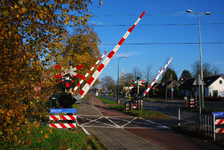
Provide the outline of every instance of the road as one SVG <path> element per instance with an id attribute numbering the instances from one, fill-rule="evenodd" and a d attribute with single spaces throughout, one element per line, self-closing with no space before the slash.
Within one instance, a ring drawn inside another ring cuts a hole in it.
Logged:
<path id="1" fill-rule="evenodd" d="M 183 100 L 171 100 L 167 102 L 159 102 L 153 101 L 155 102 L 144 100 L 143 103 L 143 109 L 148 110 L 152 110 L 159 111 L 166 115 L 173 117 L 177 117 L 177 112 L 179 107 L 185 107 L 185 101 Z M 215 108 L 219 109 L 224 110 L 224 103 L 222 102 L 214 102 L 208 101 L 210 102 L 205 101 L 205 107 L 208 108 Z M 104 95 L 100 95 L 105 98 L 116 102 L 117 101 L 117 97 L 115 97 L 103 94 Z M 125 100 L 127 100 L 127 98 L 119 98 L 121 104 L 125 104 Z"/>

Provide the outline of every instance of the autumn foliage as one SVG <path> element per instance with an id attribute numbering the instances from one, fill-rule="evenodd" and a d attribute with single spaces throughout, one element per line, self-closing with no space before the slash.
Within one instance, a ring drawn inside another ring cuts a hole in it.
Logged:
<path id="1" fill-rule="evenodd" d="M 49 100 L 49 97 L 57 84 L 53 76 L 59 71 L 51 67 L 56 63 L 58 63 L 57 59 L 61 53 L 60 53 L 59 49 L 69 46 L 63 45 L 63 39 L 68 32 L 66 31 L 67 26 L 72 26 L 85 25 L 91 15 L 88 9 L 88 4 L 90 4 L 92 0 L 0 0 L 0 67 L 0 130 L 1 144 L 8 143 L 13 143 L 16 145 L 21 134 L 26 134 L 29 130 L 24 130 L 24 126 L 29 126 L 31 122 L 37 122 L 41 120 L 49 109 L 46 104 Z M 41 83 L 42 89 L 40 98 L 35 97 L 34 87 L 38 82 Z M 80 59 L 77 63 L 81 64 L 84 63 L 86 67 L 93 62 L 86 62 L 80 58 L 82 54 L 77 54 L 75 59 Z M 99 56 L 99 52 L 97 52 L 92 54 L 85 51 L 86 59 L 93 57 L 96 58 Z M 69 53 L 66 53 L 65 57 L 61 58 L 58 62 L 62 62 Z M 66 63 L 61 63 L 61 65 L 65 65 Z M 84 73 L 87 70 L 83 70 Z"/>

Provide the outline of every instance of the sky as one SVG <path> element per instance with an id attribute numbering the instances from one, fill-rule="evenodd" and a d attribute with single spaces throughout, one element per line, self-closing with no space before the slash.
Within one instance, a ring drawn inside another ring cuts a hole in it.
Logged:
<path id="1" fill-rule="evenodd" d="M 173 59 L 171 63 L 172 67 L 177 74 L 178 79 L 184 70 L 192 71 L 192 64 L 200 60 L 199 36 L 198 25 L 198 15 L 193 13 L 188 13 L 185 11 L 189 9 L 198 13 L 211 12 L 211 15 L 200 14 L 200 19 L 202 50 L 202 57 L 203 63 L 208 63 L 219 68 L 221 73 L 224 73 L 224 0 L 152 0 L 102 0 L 103 4 L 99 7 L 99 0 L 92 0 L 93 4 L 89 6 L 89 10 L 96 16 L 89 19 L 88 24 L 95 24 L 94 30 L 98 35 L 102 42 L 99 48 L 102 55 L 106 50 L 109 54 L 127 31 L 144 11 L 146 12 L 141 20 L 118 50 L 99 77 L 100 81 L 104 76 L 111 76 L 116 82 L 118 77 L 118 58 L 124 56 L 129 57 L 119 59 L 119 77 L 121 74 L 122 69 L 125 73 L 131 73 L 134 67 L 140 68 L 141 70 L 146 71 L 146 67 L 149 65 L 153 66 L 151 70 L 155 77 L 158 75 L 158 71 L 162 69 L 165 65 L 166 61 L 172 57 Z"/>

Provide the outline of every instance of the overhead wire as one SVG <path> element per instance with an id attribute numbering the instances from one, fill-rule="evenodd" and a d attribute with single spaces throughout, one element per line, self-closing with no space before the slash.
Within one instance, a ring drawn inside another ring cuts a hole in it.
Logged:
<path id="1" fill-rule="evenodd" d="M 187 27 L 188 26 L 194 25 L 198 25 L 199 24 L 196 23 L 192 24 L 140 24 L 137 26 L 153 26 L 154 28 L 154 38 L 156 39 L 155 27 L 158 26 L 183 26 L 183 25 Z M 122 45 L 150 45 L 155 44 L 159 45 L 172 44 L 198 44 L 200 43 L 194 42 L 190 42 L 170 43 L 164 43 L 152 42 L 150 43 L 125 43 Z M 145 14 L 145 16 L 163 16 L 161 15 L 172 16 L 188 15 L 190 14 L 185 13 L 175 13 L 173 14 Z M 111 17 L 128 16 L 137 16 L 140 14 L 128 14 L 124 15 L 118 14 L 120 15 L 95 15 L 92 17 Z M 131 26 L 127 24 L 115 25 L 101 25 L 93 24 L 95 28 L 96 27 L 105 27 L 114 26 L 118 27 Z M 221 23 L 201 23 L 200 25 L 220 25 L 224 24 L 223 22 L 219 22 Z M 224 42 L 221 42 L 221 39 L 220 42 L 204 42 L 200 44 L 203 44 L 223 44 Z M 115 45 L 117 44 L 109 43 L 103 43 L 100 45 Z M 220 14 L 224 13 L 224 12 L 211 12 L 211 14 Z"/>

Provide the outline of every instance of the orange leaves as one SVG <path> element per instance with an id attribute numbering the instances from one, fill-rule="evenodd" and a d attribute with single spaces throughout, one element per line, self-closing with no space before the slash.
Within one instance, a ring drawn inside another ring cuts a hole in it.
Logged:
<path id="1" fill-rule="evenodd" d="M 10 72 L 14 69 L 11 68 L 9 68 L 9 72 Z"/>

